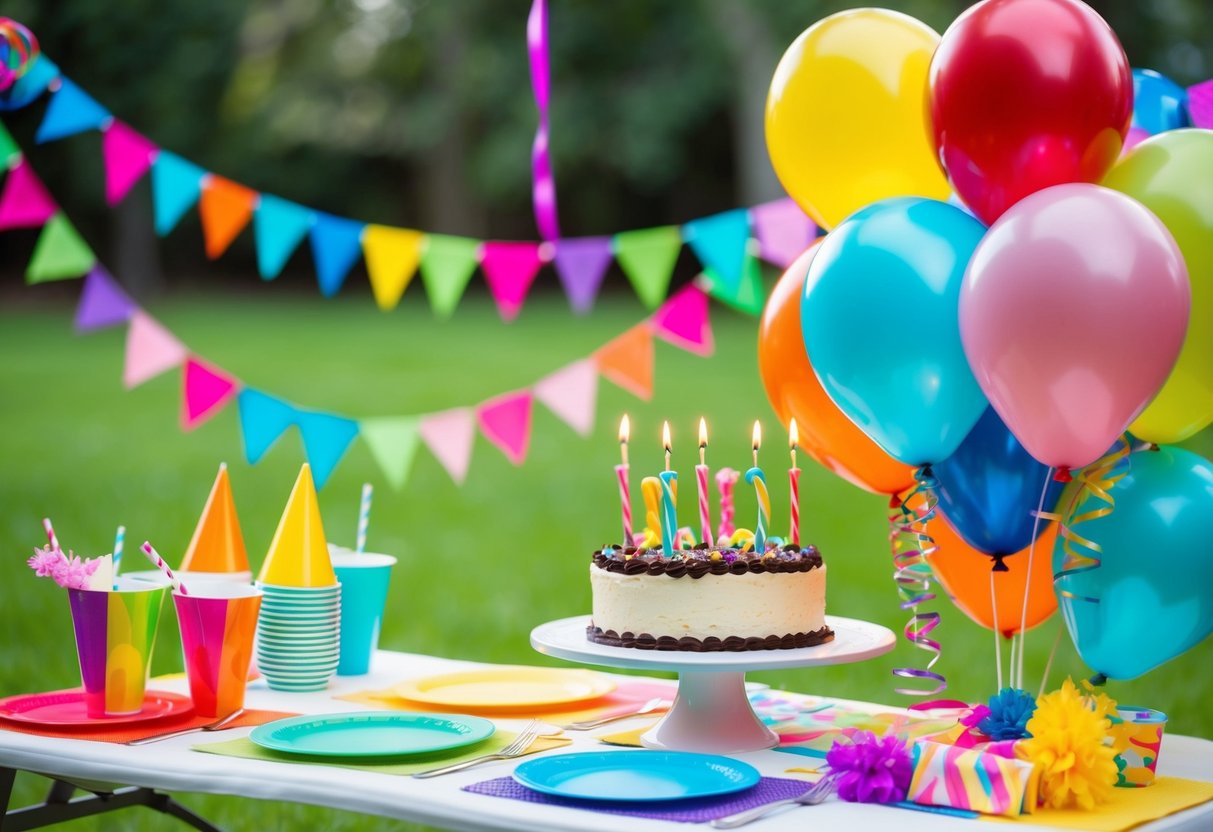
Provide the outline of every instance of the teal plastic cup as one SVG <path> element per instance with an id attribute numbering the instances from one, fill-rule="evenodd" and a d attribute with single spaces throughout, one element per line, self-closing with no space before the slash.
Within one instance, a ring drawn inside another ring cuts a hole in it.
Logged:
<path id="1" fill-rule="evenodd" d="M 392 568 L 398 560 L 391 555 L 331 550 L 333 566 L 342 588 L 341 598 L 340 657 L 336 673 L 340 676 L 356 676 L 369 673 L 371 656 L 377 648 Z"/>

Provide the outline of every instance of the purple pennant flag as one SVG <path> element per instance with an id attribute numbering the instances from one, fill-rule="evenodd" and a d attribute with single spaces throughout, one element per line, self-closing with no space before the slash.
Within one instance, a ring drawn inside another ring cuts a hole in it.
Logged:
<path id="1" fill-rule="evenodd" d="M 555 267 L 573 310 L 579 314 L 584 314 L 592 308 L 607 269 L 612 261 L 612 246 L 610 237 L 565 238 L 556 242 Z"/>
<path id="2" fill-rule="evenodd" d="M 1193 126 L 1198 128 L 1213 129 L 1213 78 L 1188 88 L 1189 101 L 1188 106 Z"/>
<path id="3" fill-rule="evenodd" d="M 760 257 L 781 268 L 786 268 L 806 249 L 816 236 L 817 226 L 791 199 L 782 199 L 754 206 L 750 211 L 755 233 L 760 245 Z"/>
<path id="4" fill-rule="evenodd" d="M 122 288 L 112 278 L 102 265 L 96 264 L 86 277 L 75 318 L 74 326 L 77 333 L 82 333 L 126 323 L 137 308 L 135 304 Z"/>

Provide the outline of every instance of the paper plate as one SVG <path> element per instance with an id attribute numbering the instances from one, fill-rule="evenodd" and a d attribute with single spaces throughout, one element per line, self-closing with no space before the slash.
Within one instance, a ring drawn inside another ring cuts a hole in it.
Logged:
<path id="1" fill-rule="evenodd" d="M 526 787 L 543 793 L 581 799 L 638 802 L 667 801 L 726 794 L 744 790 L 757 784 L 762 776 L 753 766 L 725 756 L 654 750 L 626 750 L 573 753 L 533 759 L 518 765 L 513 774 L 515 780 Z"/>
<path id="2" fill-rule="evenodd" d="M 495 731 L 495 725 L 488 720 L 470 716 L 389 712 L 356 712 L 323 716 L 302 716 L 272 722 L 256 727 L 249 735 L 250 740 L 263 747 L 280 752 L 315 756 L 358 757 L 392 757 L 441 751 L 470 745 L 490 737 Z"/>
<path id="3" fill-rule="evenodd" d="M 396 686 L 393 691 L 397 696 L 416 702 L 454 708 L 515 709 L 571 704 L 599 698 L 615 690 L 615 682 L 593 671 L 530 667 L 505 667 L 495 669 L 445 674 L 407 681 Z"/>
<path id="4" fill-rule="evenodd" d="M 105 727 L 132 724 L 188 714 L 194 709 L 189 697 L 162 691 L 146 691 L 142 709 L 137 713 L 118 716 L 88 717 L 83 690 L 73 690 L 14 696 L 0 700 L 0 719 L 39 726 L 76 726 Z"/>

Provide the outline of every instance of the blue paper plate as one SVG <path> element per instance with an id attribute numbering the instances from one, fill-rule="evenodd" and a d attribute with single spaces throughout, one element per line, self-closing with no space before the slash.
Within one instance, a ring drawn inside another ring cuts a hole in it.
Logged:
<path id="1" fill-rule="evenodd" d="M 572 798 L 615 801 L 665 801 L 718 795 L 741 791 L 756 785 L 762 776 L 750 765 L 724 756 L 657 750 L 626 750 L 573 753 L 533 759 L 521 764 L 514 771 L 513 778 L 524 786 L 543 793 Z"/>
<path id="2" fill-rule="evenodd" d="M 248 737 L 257 745 L 281 752 L 316 756 L 367 757 L 399 756 L 448 750 L 473 744 L 492 736 L 496 727 L 488 720 L 472 716 L 389 712 L 355 712 L 343 714 L 293 717 L 255 727 Z"/>

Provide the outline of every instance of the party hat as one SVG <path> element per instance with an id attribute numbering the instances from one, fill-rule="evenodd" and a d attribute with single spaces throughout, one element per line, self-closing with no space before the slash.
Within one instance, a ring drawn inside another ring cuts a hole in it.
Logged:
<path id="1" fill-rule="evenodd" d="M 216 573 L 233 573 L 248 572 L 250 568 L 228 476 L 226 464 L 222 463 L 180 567 L 181 571 Z"/>
<path id="2" fill-rule="evenodd" d="M 327 546 L 310 466 L 305 463 L 302 467 L 266 556 L 258 580 L 266 584 L 290 587 L 317 587 L 332 586 L 337 583 Z"/>

